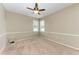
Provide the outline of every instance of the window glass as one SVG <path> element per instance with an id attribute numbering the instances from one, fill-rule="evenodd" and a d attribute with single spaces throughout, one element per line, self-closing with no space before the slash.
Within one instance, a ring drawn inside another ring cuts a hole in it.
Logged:
<path id="1" fill-rule="evenodd" d="M 38 32 L 39 25 L 38 20 L 33 20 L 33 30 L 34 32 Z"/>
<path id="2" fill-rule="evenodd" d="M 33 31 L 36 32 L 40 32 L 38 31 L 43 32 L 45 31 L 45 21 L 43 20 L 35 19 L 37 20 L 33 20 Z"/>
<path id="3" fill-rule="evenodd" d="M 40 20 L 40 32 L 44 32 L 45 30 L 45 24 L 44 20 Z"/>

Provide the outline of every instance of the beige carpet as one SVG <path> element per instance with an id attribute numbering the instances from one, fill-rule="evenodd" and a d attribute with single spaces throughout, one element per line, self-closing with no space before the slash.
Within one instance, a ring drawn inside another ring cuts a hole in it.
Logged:
<path id="1" fill-rule="evenodd" d="M 36 37 L 31 38 L 33 39 L 25 39 L 18 41 L 18 40 L 13 44 L 8 45 L 2 53 L 2 54 L 7 55 L 51 55 L 49 54 L 54 55 L 73 55 L 71 54 L 75 55 L 79 54 L 79 51 L 77 51 L 73 49 L 66 47 L 62 45 L 60 45 L 54 42 L 52 42 L 46 39 L 43 38 L 45 37 L 41 37 L 36 36 Z"/>

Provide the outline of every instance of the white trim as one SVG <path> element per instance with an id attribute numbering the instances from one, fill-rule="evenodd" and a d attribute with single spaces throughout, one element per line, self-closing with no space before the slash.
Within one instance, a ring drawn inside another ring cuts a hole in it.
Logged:
<path id="1" fill-rule="evenodd" d="M 54 40 L 51 40 L 53 39 L 48 36 L 48 35 L 44 36 L 49 40 L 59 44 L 63 45 L 76 50 L 79 50 L 79 48 L 74 47 L 70 45 L 59 42 L 58 42 Z M 71 34 L 63 33 L 51 32 L 42 32 L 45 33 L 56 34 L 62 35 L 73 36 L 79 36 L 79 35 L 75 35 Z"/>
<path id="2" fill-rule="evenodd" d="M 58 44 L 71 48 L 77 50 L 79 50 L 79 48 L 74 47 L 66 44 L 62 43 L 56 41 L 46 37 L 48 41 L 49 40 L 52 41 Z"/>
<path id="3" fill-rule="evenodd" d="M 64 33 L 54 32 L 42 32 L 45 33 L 57 34 L 63 35 L 72 36 L 79 36 L 79 35 L 75 34 Z"/>
<path id="4" fill-rule="evenodd" d="M 7 32 L 7 34 L 14 34 L 25 33 L 32 33 L 32 31 L 28 31 L 26 32 Z"/>
<path id="5" fill-rule="evenodd" d="M 6 33 L 2 33 L 1 35 L 0 33 L 0 37 L 2 37 L 6 35 Z"/>
<path id="6" fill-rule="evenodd" d="M 14 34 L 25 33 L 34 33 L 32 31 L 29 31 L 25 32 L 8 32 L 0 34 L 0 38 L 1 37 L 8 34 Z"/>

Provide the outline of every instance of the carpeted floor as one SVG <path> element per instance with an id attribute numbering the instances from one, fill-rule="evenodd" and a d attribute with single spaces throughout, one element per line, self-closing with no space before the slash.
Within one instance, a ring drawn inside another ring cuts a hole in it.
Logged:
<path id="1" fill-rule="evenodd" d="M 79 53 L 79 51 L 77 51 L 73 49 L 66 47 L 62 45 L 60 45 L 54 42 L 48 40 L 43 37 L 39 37 L 37 36 L 35 37 L 34 37 L 30 39 L 25 39 L 18 41 L 20 40 L 15 41 L 15 43 L 14 44 L 10 44 L 6 47 L 2 53 L 4 55 L 78 55 Z"/>

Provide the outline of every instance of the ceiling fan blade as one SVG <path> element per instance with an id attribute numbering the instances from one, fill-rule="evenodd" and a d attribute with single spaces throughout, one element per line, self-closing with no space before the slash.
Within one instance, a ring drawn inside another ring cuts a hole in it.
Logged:
<path id="1" fill-rule="evenodd" d="M 34 9 L 27 7 L 27 9 L 34 10 Z"/>
<path id="2" fill-rule="evenodd" d="M 45 9 L 41 9 L 38 11 L 45 11 Z"/>

